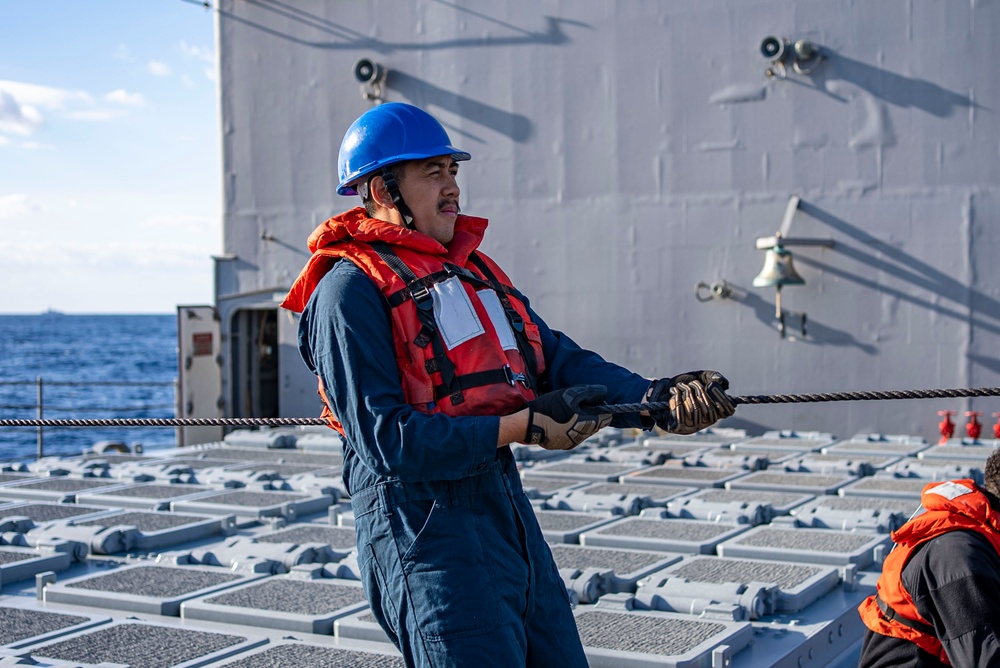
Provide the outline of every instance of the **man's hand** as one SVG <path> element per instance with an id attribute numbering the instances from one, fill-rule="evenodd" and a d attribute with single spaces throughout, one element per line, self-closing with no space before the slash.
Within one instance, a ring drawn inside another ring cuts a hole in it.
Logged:
<path id="1" fill-rule="evenodd" d="M 584 403 L 595 404 L 603 402 L 606 396 L 606 387 L 597 385 L 578 385 L 544 394 L 528 403 L 528 424 L 524 443 L 537 444 L 548 450 L 570 450 L 609 424 L 612 418 L 611 414 L 593 414 L 580 405 Z"/>
<path id="2" fill-rule="evenodd" d="M 710 426 L 716 422 L 734 414 L 735 408 L 725 391 L 729 388 L 729 381 L 717 371 L 704 370 L 686 373 L 670 378 L 654 380 L 645 396 L 645 402 L 669 402 L 669 410 L 651 411 L 650 415 L 658 427 L 668 432 L 679 434 L 692 434 Z"/>

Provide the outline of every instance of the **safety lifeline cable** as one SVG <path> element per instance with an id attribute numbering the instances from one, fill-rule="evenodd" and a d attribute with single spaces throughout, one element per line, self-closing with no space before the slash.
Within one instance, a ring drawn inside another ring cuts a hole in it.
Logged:
<path id="1" fill-rule="evenodd" d="M 101 419 L 0 419 L 0 427 L 135 427 L 224 426 L 300 426 L 329 424 L 324 418 L 278 418 L 123 418 Z M 1000 388 L 996 387 L 981 388 L 844 392 L 807 394 L 730 396 L 731 401 L 736 405 L 757 404 L 812 403 L 826 402 L 974 397 L 1000 396 Z M 663 410 L 669 408 L 668 402 L 647 402 L 646 403 L 602 404 L 593 406 L 592 411 L 602 413 L 624 413 Z"/>

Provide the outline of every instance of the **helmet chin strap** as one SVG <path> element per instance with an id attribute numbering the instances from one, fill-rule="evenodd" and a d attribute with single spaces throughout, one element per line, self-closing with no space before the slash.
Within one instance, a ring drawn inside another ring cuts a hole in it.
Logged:
<path id="1" fill-rule="evenodd" d="M 415 230 L 412 212 L 402 198 L 396 179 L 388 167 L 383 167 L 380 173 L 383 179 L 386 188 L 394 204 L 404 219 L 405 226 L 409 229 Z"/>

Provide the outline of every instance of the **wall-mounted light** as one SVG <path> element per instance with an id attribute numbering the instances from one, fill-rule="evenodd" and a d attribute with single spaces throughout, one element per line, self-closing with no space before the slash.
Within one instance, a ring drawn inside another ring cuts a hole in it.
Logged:
<path id="1" fill-rule="evenodd" d="M 384 101 L 382 94 L 384 84 L 388 74 L 388 70 L 378 63 L 368 58 L 361 58 L 354 64 L 353 75 L 360 84 L 363 98 L 378 104 Z"/>
<path id="2" fill-rule="evenodd" d="M 794 71 L 801 75 L 812 75 L 824 59 L 823 51 L 819 46 L 807 39 L 799 39 L 790 44 L 788 40 L 774 36 L 766 36 L 760 43 L 759 48 L 761 55 L 769 61 L 770 65 L 765 71 L 766 77 L 776 77 L 782 79 L 787 77 L 786 64 L 790 63 Z"/>
<path id="3" fill-rule="evenodd" d="M 766 251 L 764 266 L 751 284 L 755 287 L 772 287 L 776 288 L 775 313 L 781 337 L 785 338 L 785 313 L 781 305 L 781 288 L 787 285 L 804 285 L 805 281 L 794 267 L 792 254 L 785 246 L 810 246 L 833 247 L 836 243 L 831 239 L 785 237 L 801 201 L 798 196 L 793 196 L 789 199 L 780 231 L 769 237 L 756 238 L 755 245 L 757 249 Z M 801 333 L 805 337 L 807 317 L 805 313 L 800 313 Z"/>

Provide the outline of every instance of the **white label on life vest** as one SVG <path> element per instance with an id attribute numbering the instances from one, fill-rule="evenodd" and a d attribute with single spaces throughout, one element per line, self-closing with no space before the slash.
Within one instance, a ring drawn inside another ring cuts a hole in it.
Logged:
<path id="1" fill-rule="evenodd" d="M 477 290 L 477 294 L 486 311 L 495 330 L 503 350 L 518 350 L 517 342 L 509 321 L 497 294 L 491 289 Z"/>
<path id="2" fill-rule="evenodd" d="M 477 336 L 484 334 L 485 330 L 460 279 L 454 276 L 446 280 L 435 284 L 430 289 L 432 298 L 434 317 L 443 340 L 449 350 Z"/>
<path id="3" fill-rule="evenodd" d="M 973 490 L 963 485 L 953 482 L 945 482 L 927 491 L 927 493 L 940 495 L 947 499 L 952 500 L 960 496 L 974 492 Z"/>

